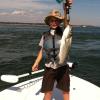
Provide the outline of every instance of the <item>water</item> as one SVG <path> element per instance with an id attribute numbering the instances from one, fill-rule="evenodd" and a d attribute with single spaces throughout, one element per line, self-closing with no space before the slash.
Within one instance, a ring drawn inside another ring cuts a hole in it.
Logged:
<path id="1" fill-rule="evenodd" d="M 0 75 L 5 74 L 13 74 L 17 75 L 25 73 L 31 71 L 31 67 L 36 57 L 38 46 L 39 41 L 41 37 L 41 35 L 44 31 L 48 30 L 48 27 L 42 24 L 18 24 L 10 23 L 12 24 L 6 23 L 1 23 L 0 26 Z M 73 32 L 73 39 L 72 46 L 70 54 L 70 61 L 77 61 L 78 63 L 78 65 L 71 73 L 79 77 L 91 82 L 96 85 L 100 87 L 100 67 L 99 69 L 100 63 L 100 27 L 91 27 L 93 26 L 86 27 L 74 26 L 72 30 Z M 0 81 L 0 90 L 2 90 L 14 84 L 10 84 Z M 42 61 L 40 67 L 43 68 Z M 19 81 L 24 81 L 22 80 L 21 80 Z"/>

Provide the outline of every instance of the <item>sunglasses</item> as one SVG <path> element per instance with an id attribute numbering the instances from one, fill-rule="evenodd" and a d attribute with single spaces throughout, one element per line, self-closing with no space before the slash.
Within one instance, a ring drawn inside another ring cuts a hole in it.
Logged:
<path id="1" fill-rule="evenodd" d="M 59 22 L 59 20 L 57 19 L 51 19 L 50 22 Z"/>

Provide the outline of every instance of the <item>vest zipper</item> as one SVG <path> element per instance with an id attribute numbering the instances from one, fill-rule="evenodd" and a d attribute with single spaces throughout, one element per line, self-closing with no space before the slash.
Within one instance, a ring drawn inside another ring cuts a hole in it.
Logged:
<path id="1" fill-rule="evenodd" d="M 56 56 L 55 49 L 55 35 L 52 36 L 53 44 L 53 54 L 54 62 L 56 60 Z"/>

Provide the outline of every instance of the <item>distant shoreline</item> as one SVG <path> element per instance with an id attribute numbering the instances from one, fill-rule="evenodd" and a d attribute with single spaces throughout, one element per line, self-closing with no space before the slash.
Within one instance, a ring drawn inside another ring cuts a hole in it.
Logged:
<path id="1" fill-rule="evenodd" d="M 21 22 L 0 22 L 0 24 L 23 24 L 36 25 L 47 25 L 44 23 L 33 23 Z M 100 26 L 88 25 L 71 25 L 74 27 L 84 27 L 82 28 L 89 27 L 100 27 Z"/>
<path id="2" fill-rule="evenodd" d="M 41 24 L 45 25 L 45 23 L 28 23 L 24 22 L 26 23 L 22 22 L 0 22 L 0 24 L 37 24 L 41 25 L 39 24 L 43 25 Z"/>

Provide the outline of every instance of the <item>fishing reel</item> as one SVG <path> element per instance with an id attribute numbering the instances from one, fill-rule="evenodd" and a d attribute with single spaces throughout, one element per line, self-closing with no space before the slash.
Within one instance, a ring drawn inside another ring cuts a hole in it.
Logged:
<path id="1" fill-rule="evenodd" d="M 65 8 L 68 15 L 69 13 L 69 12 L 72 6 L 72 3 L 71 3 L 67 1 L 66 2 L 65 4 L 64 2 L 64 10 Z"/>
<path id="2" fill-rule="evenodd" d="M 66 27 L 69 23 L 70 25 L 70 16 L 69 15 L 72 3 L 70 3 L 66 0 L 65 1 L 63 4 L 64 14 L 65 19 L 64 17 L 64 27 Z"/>

